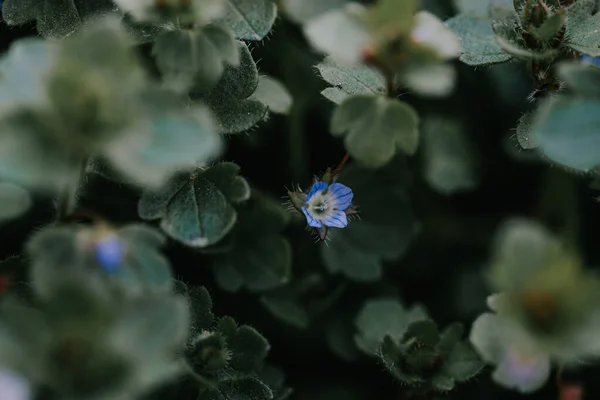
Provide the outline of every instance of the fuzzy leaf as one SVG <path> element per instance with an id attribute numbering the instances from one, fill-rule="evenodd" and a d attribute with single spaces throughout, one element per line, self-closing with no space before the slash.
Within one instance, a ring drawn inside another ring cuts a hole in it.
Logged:
<path id="1" fill-rule="evenodd" d="M 581 53 L 594 57 L 600 56 L 600 40 L 599 36 L 600 30 L 600 14 L 596 14 L 569 28 L 565 39 L 567 46 Z"/>
<path id="2" fill-rule="evenodd" d="M 232 229 L 237 219 L 237 213 L 233 205 L 247 200 L 250 195 L 250 188 L 244 178 L 238 176 L 239 168 L 235 163 L 223 162 L 205 170 L 196 169 L 188 173 L 181 173 L 174 176 L 164 187 L 157 191 L 147 191 L 143 193 L 138 206 L 138 212 L 141 218 L 149 220 L 160 219 L 161 228 L 170 236 L 179 241 L 193 247 L 205 247 L 217 243 Z"/>
<path id="3" fill-rule="evenodd" d="M 37 29 L 40 34 L 45 37 L 62 37 L 70 34 L 74 32 L 87 22 L 103 15 L 112 14 L 119 14 L 118 9 L 111 0 L 4 0 L 2 6 L 2 19 L 12 26 L 24 24 L 35 20 L 37 23 Z"/>
<path id="4" fill-rule="evenodd" d="M 522 115 L 518 122 L 516 130 L 516 137 L 519 144 L 522 148 L 528 150 L 533 149 L 537 147 L 537 143 L 532 140 L 531 129 L 532 129 L 535 115 L 533 112 L 529 112 Z"/>
<path id="5" fill-rule="evenodd" d="M 366 65 L 348 66 L 336 63 L 332 57 L 326 57 L 317 67 L 323 79 L 334 87 L 325 89 L 321 93 L 327 98 L 337 104 L 340 104 L 347 96 L 358 94 L 385 94 L 385 81 L 382 75 L 376 70 Z"/>
<path id="6" fill-rule="evenodd" d="M 565 9 L 559 9 L 551 16 L 547 19 L 538 27 L 533 29 L 533 33 L 536 38 L 541 41 L 549 41 L 555 38 L 559 32 L 563 27 L 565 23 L 567 13 Z"/>
<path id="7" fill-rule="evenodd" d="M 465 14 L 460 14 L 446 21 L 447 26 L 461 39 L 461 44 L 464 50 L 459 59 L 466 64 L 474 66 L 492 64 L 506 62 L 512 58 L 509 54 L 505 53 L 498 45 L 495 39 L 495 34 L 491 25 L 491 21 L 487 19 Z"/>
<path id="8" fill-rule="evenodd" d="M 438 328 L 434 321 L 430 319 L 425 319 L 411 322 L 403 336 L 403 341 L 406 342 L 416 339 L 419 344 L 431 347 L 435 347 L 438 343 L 440 339 Z"/>
<path id="9" fill-rule="evenodd" d="M 349 224 L 345 229 L 332 229 L 330 233 L 332 239 L 329 245 L 321 247 L 321 255 L 327 269 L 332 274 L 340 273 L 352 280 L 363 282 L 373 282 L 381 279 L 383 272 L 383 260 L 395 260 L 402 256 L 409 247 L 413 237 L 414 218 L 409 200 L 395 172 L 400 166 L 391 163 L 383 169 L 373 170 L 352 165 L 348 166 L 340 173 L 338 181 L 352 188 L 354 195 L 353 202 L 360 207 L 361 220 Z"/>
<path id="10" fill-rule="evenodd" d="M 284 114 L 288 114 L 292 106 L 293 100 L 287 88 L 278 81 L 273 78 L 266 76 L 260 76 L 258 85 L 255 92 L 251 97 L 268 106 L 269 110 L 275 113 Z"/>
<path id="11" fill-rule="evenodd" d="M 160 69 L 168 83 L 179 90 L 187 90 L 193 85 L 196 91 L 209 92 L 217 83 L 223 73 L 226 64 L 239 65 L 239 54 L 237 45 L 233 34 L 228 30 L 216 25 L 210 25 L 192 30 L 176 30 L 168 31 L 158 36 L 153 46 L 152 52 L 156 59 L 158 68 Z"/>
<path id="12" fill-rule="evenodd" d="M 554 97 L 545 102 L 538 110 L 532 129 L 532 138 L 538 145 L 540 150 L 552 161 L 577 170 L 589 171 L 600 164 L 600 99 L 590 99 L 559 97 Z"/>
<path id="13" fill-rule="evenodd" d="M 32 204 L 32 200 L 28 191 L 16 185 L 10 183 L 2 182 L 0 185 L 0 223 L 16 218 L 22 215 L 27 211 L 28 211 Z"/>
<path id="14" fill-rule="evenodd" d="M 249 97 L 256 91 L 259 84 L 258 70 L 247 45 L 242 42 L 238 42 L 240 54 L 240 62 L 238 66 L 227 65 L 221 78 L 211 92 L 204 96 L 205 100 L 215 114 L 219 132 L 223 134 L 232 134 L 244 132 L 266 118 L 268 111 L 268 106 L 257 100 Z"/>
<path id="15" fill-rule="evenodd" d="M 258 41 L 263 39 L 270 31 L 274 23 L 277 16 L 277 6 L 273 0 L 227 0 L 227 10 L 223 21 L 231 27 L 235 33 L 236 37 L 241 40 L 251 40 Z"/>
<path id="16" fill-rule="evenodd" d="M 335 110 L 330 123 L 330 130 L 334 136 L 345 136 L 344 141 L 347 151 L 355 158 L 366 166 L 374 168 L 380 167 L 390 162 L 398 148 L 410 155 L 415 153 L 418 147 L 419 135 L 418 127 L 419 119 L 414 109 L 408 104 L 376 95 L 354 95 L 345 99 Z"/>
<path id="17" fill-rule="evenodd" d="M 235 332 L 231 335 L 226 336 L 228 348 L 232 353 L 228 366 L 238 373 L 247 374 L 251 374 L 260 369 L 270 349 L 268 341 L 259 333 L 254 329 L 245 325 L 237 328 Z"/>
<path id="18" fill-rule="evenodd" d="M 213 258 L 213 268 L 217 282 L 224 289 L 228 291 L 237 291 L 244 287 L 255 292 L 269 290 L 280 286 L 288 282 L 291 276 L 291 248 L 289 242 L 280 233 L 287 223 L 287 214 L 276 204 L 269 199 L 265 199 L 255 196 L 246 205 L 245 209 L 240 210 L 240 220 L 233 233 L 234 249 L 224 254 L 216 254 Z"/>
<path id="19" fill-rule="evenodd" d="M 357 316 L 355 322 L 358 332 L 355 336 L 355 340 L 358 347 L 367 354 L 372 355 L 376 354 L 381 344 L 386 336 L 399 340 L 403 337 L 411 323 L 417 321 L 427 319 L 426 313 L 422 307 L 418 305 L 407 310 L 398 300 L 390 298 L 381 298 L 368 301 L 364 305 Z"/>
<path id="20" fill-rule="evenodd" d="M 288 398 L 292 393 L 293 389 L 285 386 L 285 380 L 286 378 L 284 373 L 281 369 L 271 365 L 265 365 L 260 371 L 258 376 L 260 380 L 266 384 L 272 390 L 273 394 L 273 400 L 284 400 Z"/>

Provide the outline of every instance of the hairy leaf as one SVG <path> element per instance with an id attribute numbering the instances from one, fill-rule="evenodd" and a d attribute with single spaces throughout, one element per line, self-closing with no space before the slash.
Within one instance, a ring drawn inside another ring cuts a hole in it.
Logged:
<path id="1" fill-rule="evenodd" d="M 222 21 L 231 27 L 235 33 L 236 37 L 241 40 L 262 40 L 270 31 L 274 23 L 277 16 L 277 7 L 274 0 L 227 0 L 227 7 L 226 14 Z"/>
<path id="2" fill-rule="evenodd" d="M 381 94 L 385 93 L 385 81 L 382 75 L 376 70 L 365 65 L 349 66 L 337 63 L 330 57 L 326 57 L 317 67 L 323 79 L 334 87 L 328 88 L 321 92 L 324 96 L 336 104 L 340 104 L 342 100 L 351 95 L 360 94 Z"/>

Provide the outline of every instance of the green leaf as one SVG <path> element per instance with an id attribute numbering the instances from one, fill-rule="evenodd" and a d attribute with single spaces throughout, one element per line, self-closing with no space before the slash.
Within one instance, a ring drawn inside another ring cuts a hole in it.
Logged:
<path id="1" fill-rule="evenodd" d="M 566 8 L 567 13 L 566 24 L 566 37 L 570 36 L 573 29 L 574 29 L 592 16 L 596 7 L 596 0 L 578 0 Z"/>
<path id="2" fill-rule="evenodd" d="M 405 342 L 416 340 L 419 345 L 424 345 L 430 347 L 435 347 L 438 343 L 440 339 L 439 332 L 436 323 L 430 319 L 425 319 L 416 321 L 410 323 L 403 336 L 403 341 Z"/>
<path id="3" fill-rule="evenodd" d="M 19 217 L 29 210 L 32 204 L 32 200 L 28 191 L 14 184 L 4 182 L 0 182 L 0 223 Z"/>
<path id="4" fill-rule="evenodd" d="M 393 163 L 380 170 L 361 168 L 355 165 L 346 166 L 339 175 L 338 181 L 351 188 L 354 194 L 353 202 L 360 207 L 361 221 L 352 222 L 344 229 L 332 229 L 329 233 L 332 239 L 329 245 L 321 247 L 321 256 L 328 271 L 333 274 L 341 273 L 349 279 L 361 282 L 373 282 L 381 279 L 383 272 L 383 260 L 395 260 L 402 256 L 411 244 L 414 233 L 414 219 L 409 199 L 405 192 L 396 172 L 401 166 Z"/>
<path id="5" fill-rule="evenodd" d="M 152 48 L 152 53 L 156 59 L 157 65 L 167 83 L 171 85 L 178 90 L 187 90 L 193 85 L 195 89 L 204 93 L 210 91 L 217 83 L 223 73 L 226 63 L 235 66 L 239 64 L 239 54 L 237 44 L 232 32 L 217 25 L 209 25 L 191 30 L 176 30 L 168 31 L 158 36 Z"/>
<path id="6" fill-rule="evenodd" d="M 225 334 L 228 347 L 231 352 L 231 357 L 228 363 L 228 367 L 241 374 L 252 374 L 261 368 L 270 348 L 268 341 L 259 333 L 254 329 L 248 326 L 244 325 L 239 327 L 230 335 Z"/>
<path id="7" fill-rule="evenodd" d="M 213 269 L 217 281 L 222 288 L 228 291 L 237 291 L 244 287 L 251 291 L 256 292 L 273 289 L 287 283 L 291 276 L 291 247 L 288 241 L 280 234 L 288 222 L 288 216 L 280 206 L 268 198 L 264 198 L 255 193 L 245 206 L 240 212 L 239 222 L 232 234 L 235 247 L 229 252 L 222 254 L 215 254 L 212 261 Z"/>
<path id="8" fill-rule="evenodd" d="M 600 29 L 600 15 L 598 13 L 568 28 L 565 38 L 565 42 L 567 46 L 581 53 L 594 57 L 600 56 L 600 41 L 599 37 Z"/>
<path id="9" fill-rule="evenodd" d="M 581 171 L 589 171 L 600 164 L 600 99 L 571 98 L 559 96 L 548 99 L 538 110 L 532 129 L 531 136 L 545 156 L 554 162 Z"/>
<path id="10" fill-rule="evenodd" d="M 516 137 L 519 144 L 522 148 L 527 150 L 534 149 L 538 147 L 537 143 L 533 139 L 531 133 L 534 121 L 535 116 L 534 112 L 529 112 L 522 115 L 517 124 L 516 133 Z"/>
<path id="11" fill-rule="evenodd" d="M 293 100 L 287 88 L 278 81 L 273 78 L 266 76 L 260 76 L 258 85 L 251 98 L 259 101 L 268 106 L 269 110 L 275 113 L 284 114 L 289 114 L 290 110 L 292 106 Z"/>
<path id="12" fill-rule="evenodd" d="M 231 27 L 235 33 L 236 37 L 241 40 L 251 40 L 258 41 L 263 39 L 270 31 L 274 23 L 277 16 L 277 6 L 273 0 L 227 0 L 227 11 L 223 21 Z"/>
<path id="13" fill-rule="evenodd" d="M 32 259 L 31 272 L 32 285 L 40 295 L 47 296 L 66 281 L 72 280 L 85 282 L 93 290 L 104 290 L 109 285 L 117 285 L 115 289 L 123 290 L 134 295 L 143 292 L 165 292 L 172 288 L 173 278 L 168 260 L 162 255 L 160 248 L 164 243 L 165 238 L 158 231 L 141 224 L 130 224 L 113 232 L 123 247 L 122 259 L 116 271 L 109 273 L 105 272 L 103 264 L 96 254 L 97 244 L 104 234 L 103 228 L 95 227 L 88 228 L 64 226 L 50 227 L 36 233 L 27 244 L 27 252 Z"/>
<path id="14" fill-rule="evenodd" d="M 216 389 L 211 389 L 204 392 L 197 398 L 200 400 L 273 400 L 273 393 L 269 387 L 256 378 L 251 377 L 238 380 L 233 380 L 220 386 Z"/>
<path id="15" fill-rule="evenodd" d="M 566 19 L 567 13 L 565 9 L 558 9 L 553 15 L 548 18 L 538 27 L 532 30 L 533 35 L 539 40 L 545 42 L 549 41 L 555 38 L 563 27 Z"/>
<path id="16" fill-rule="evenodd" d="M 464 51 L 459 60 L 467 64 L 474 66 L 500 63 L 505 62 L 511 59 L 511 55 L 504 52 L 498 45 L 495 39 L 495 34 L 492 28 L 491 21 L 487 19 L 465 14 L 460 14 L 446 21 L 447 26 L 460 38 Z"/>
<path id="17" fill-rule="evenodd" d="M 120 13 L 111 0 L 5 0 L 2 5 L 2 18 L 9 26 L 21 25 L 35 20 L 39 34 L 45 37 L 61 37 L 66 36 L 74 32 L 87 22 L 104 15 Z"/>
<path id="18" fill-rule="evenodd" d="M 257 100 L 249 97 L 256 91 L 259 84 L 258 70 L 247 45 L 242 42 L 238 42 L 240 57 L 240 62 L 238 66 L 227 65 L 221 78 L 211 92 L 203 96 L 206 102 L 215 114 L 219 132 L 223 134 L 232 134 L 244 132 L 266 118 L 268 111 L 268 106 Z"/>
<path id="19" fill-rule="evenodd" d="M 235 163 L 221 162 L 208 169 L 197 168 L 190 172 L 174 175 L 168 183 L 158 191 L 145 191 L 142 196 L 138 205 L 138 212 L 141 218 L 148 220 L 160 219 L 160 226 L 169 236 L 191 247 L 205 247 L 217 243 L 232 229 L 237 219 L 237 213 L 233 205 L 246 201 L 250 196 L 250 189 L 246 180 L 238 175 L 240 169 Z"/>
<path id="20" fill-rule="evenodd" d="M 462 324 L 458 323 L 454 323 L 445 328 L 441 335 L 440 334 L 440 339 L 436 346 L 436 348 L 443 357 L 447 357 L 453 350 L 455 346 L 461 339 L 464 333 L 464 328 Z"/>
<path id="21" fill-rule="evenodd" d="M 425 118 L 422 126 L 424 173 L 426 181 L 436 190 L 444 194 L 451 194 L 472 189 L 479 183 L 478 168 L 478 155 L 472 143 L 467 136 L 463 125 L 458 119 L 440 115 L 432 115 Z"/>
<path id="22" fill-rule="evenodd" d="M 589 65 L 577 62 L 562 62 L 555 67 L 558 75 L 567 85 L 568 89 L 572 90 L 577 95 L 586 98 L 596 98 L 600 97 L 600 69 L 592 65 Z"/>
<path id="23" fill-rule="evenodd" d="M 380 167 L 391 161 L 399 148 L 408 155 L 414 154 L 418 148 L 419 134 L 418 128 L 419 118 L 414 109 L 409 105 L 396 100 L 374 95 L 354 95 L 345 99 L 335 110 L 330 123 L 330 130 L 334 136 L 344 136 L 344 143 L 349 154 L 366 166 L 374 168 Z"/>
<path id="24" fill-rule="evenodd" d="M 450 354 L 445 360 L 443 368 L 445 373 L 446 374 L 459 382 L 464 382 L 472 378 L 480 372 L 483 368 L 484 364 L 469 342 L 464 342 L 462 341 L 455 344 Z"/>
<path id="25" fill-rule="evenodd" d="M 330 57 L 326 57 L 317 67 L 323 79 L 335 87 L 326 89 L 321 92 L 326 98 L 339 105 L 347 96 L 358 94 L 384 94 L 386 90 L 384 77 L 376 70 L 366 65 L 348 66 L 337 63 Z"/>
<path id="26" fill-rule="evenodd" d="M 303 31 L 305 36 L 313 48 L 325 54 L 330 56 L 338 62 L 348 66 L 360 64 L 362 56 L 362 51 L 371 44 L 372 39 L 363 22 L 346 7 L 345 9 L 334 9 L 314 17 L 306 21 L 303 25 Z"/>
<path id="27" fill-rule="evenodd" d="M 372 355 L 376 354 L 381 344 L 386 336 L 399 340 L 403 337 L 411 323 L 417 321 L 428 319 L 425 310 L 419 305 L 406 309 L 398 300 L 391 298 L 380 298 L 366 302 L 357 316 L 355 322 L 358 332 L 355 336 L 355 340 L 358 347 L 367 354 Z"/>
<path id="28" fill-rule="evenodd" d="M 300 329 L 306 329 L 309 325 L 310 321 L 310 317 L 307 311 L 302 306 L 297 303 L 295 299 L 276 296 L 269 294 L 265 294 L 260 298 L 260 302 L 265 306 L 270 313 L 283 322 Z"/>
<path id="29" fill-rule="evenodd" d="M 292 20 L 298 23 L 304 23 L 317 16 L 332 10 L 341 8 L 348 3 L 348 0 L 282 0 L 280 3 L 283 12 Z"/>

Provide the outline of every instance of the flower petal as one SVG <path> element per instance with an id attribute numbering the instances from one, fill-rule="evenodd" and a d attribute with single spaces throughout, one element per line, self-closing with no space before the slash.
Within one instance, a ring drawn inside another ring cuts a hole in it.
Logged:
<path id="1" fill-rule="evenodd" d="M 548 379 L 550 372 L 550 359 L 547 354 L 539 353 L 529 353 L 520 349 L 512 347 L 508 348 L 504 358 L 498 365 L 492 376 L 496 382 L 508 388 L 514 388 L 523 393 L 529 393 L 537 390 L 543 386 Z"/>
<path id="2" fill-rule="evenodd" d="M 321 228 L 322 226 L 322 224 L 312 216 L 309 213 L 306 208 L 302 207 L 302 211 L 304 214 L 307 220 L 309 226 L 317 228 Z"/>
<path id="3" fill-rule="evenodd" d="M 353 197 L 353 191 L 348 187 L 342 184 L 338 183 L 333 183 L 329 188 L 329 192 L 331 195 L 331 200 L 335 203 L 335 207 L 340 210 L 344 210 L 349 207 L 352 201 Z"/>
<path id="4" fill-rule="evenodd" d="M 338 211 L 332 212 L 323 219 L 323 224 L 330 227 L 342 228 L 346 227 L 348 223 L 346 214 L 343 211 L 339 210 Z"/>
<path id="5" fill-rule="evenodd" d="M 319 191 L 326 189 L 328 185 L 324 182 L 319 181 L 314 183 L 309 192 L 307 196 L 305 201 L 307 202 L 310 200 L 313 195 Z"/>

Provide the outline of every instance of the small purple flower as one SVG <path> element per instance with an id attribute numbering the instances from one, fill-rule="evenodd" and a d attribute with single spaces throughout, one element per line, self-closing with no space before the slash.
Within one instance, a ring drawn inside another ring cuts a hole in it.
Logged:
<path id="1" fill-rule="evenodd" d="M 348 225 L 347 215 L 353 199 L 353 193 L 351 189 L 344 185 L 339 183 L 334 183 L 330 185 L 322 181 L 317 181 L 312 187 L 306 197 L 304 205 L 301 209 L 307 220 L 309 226 L 316 228 L 330 227 L 343 228 Z"/>
<path id="2" fill-rule="evenodd" d="M 115 272 L 122 264 L 124 252 L 124 245 L 120 237 L 115 233 L 110 232 L 102 234 L 94 243 L 94 250 L 97 262 L 104 270 L 110 273 Z"/>

